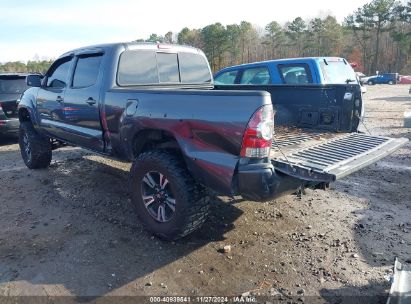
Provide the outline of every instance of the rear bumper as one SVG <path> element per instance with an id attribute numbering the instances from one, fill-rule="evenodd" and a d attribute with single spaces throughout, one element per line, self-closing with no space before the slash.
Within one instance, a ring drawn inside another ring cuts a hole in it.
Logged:
<path id="1" fill-rule="evenodd" d="M 374 163 L 392 153 L 407 143 L 409 139 L 403 138 L 392 138 L 373 136 L 356 133 L 339 135 L 316 145 L 295 150 L 289 152 L 287 157 L 279 156 L 272 158 L 270 163 L 240 164 L 235 175 L 235 194 L 239 194 L 247 199 L 255 201 L 267 201 L 298 190 L 304 187 L 333 182 Z"/>
<path id="2" fill-rule="evenodd" d="M 17 134 L 19 129 L 19 120 L 18 118 L 10 119 L 6 119 L 0 118 L 0 134 Z"/>
<path id="3" fill-rule="evenodd" d="M 263 163 L 259 164 L 253 164 L 240 166 L 237 172 L 237 193 L 247 199 L 254 201 L 266 201 L 271 200 L 286 194 L 296 192 L 304 183 L 304 181 L 281 173 L 275 170 L 271 163 Z"/>

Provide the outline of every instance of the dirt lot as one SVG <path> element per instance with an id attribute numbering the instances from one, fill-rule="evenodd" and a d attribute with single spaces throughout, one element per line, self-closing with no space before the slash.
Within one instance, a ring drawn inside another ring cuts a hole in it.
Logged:
<path id="1" fill-rule="evenodd" d="M 341 302 L 345 295 L 352 301 L 358 296 L 364 296 L 360 303 L 385 303 L 386 297 L 384 293 L 390 286 L 385 277 L 391 270 L 395 257 L 411 262 L 411 143 L 391 156 L 332 185 L 329 191 L 308 191 L 302 198 L 292 195 L 267 203 L 256 203 L 228 198 L 214 198 L 211 218 L 201 230 L 173 244 L 158 240 L 142 228 L 133 211 L 128 193 L 128 176 L 129 164 L 108 160 L 78 148 L 67 148 L 55 151 L 51 167 L 46 170 L 30 171 L 23 165 L 16 140 L 2 138 L 0 144 L 0 205 L 0 295 L 57 295 L 89 296 L 95 299 L 109 295 L 137 295 L 236 296 L 251 290 L 251 295 L 276 296 L 302 302 Z M 408 85 L 387 86 L 370 86 L 366 95 L 366 124 L 372 134 L 411 138 L 411 129 L 403 128 L 403 111 L 411 109 L 411 98 L 408 93 Z M 232 245 L 229 253 L 219 252 L 224 245 Z"/>

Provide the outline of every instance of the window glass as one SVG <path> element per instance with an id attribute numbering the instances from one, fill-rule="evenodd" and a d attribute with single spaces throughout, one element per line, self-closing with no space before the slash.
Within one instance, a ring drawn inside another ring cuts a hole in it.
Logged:
<path id="1" fill-rule="evenodd" d="M 256 85 L 269 84 L 270 82 L 270 78 L 268 68 L 264 67 L 260 67 L 262 68 L 252 68 L 244 70 L 240 82 L 242 84 L 252 84 Z"/>
<path id="2" fill-rule="evenodd" d="M 189 53 L 179 53 L 179 60 L 181 80 L 182 83 L 207 83 L 211 82 L 211 74 L 206 60 L 203 56 L 195 54 Z"/>
<path id="3" fill-rule="evenodd" d="M 238 70 L 234 70 L 236 71 L 228 71 L 221 74 L 215 78 L 214 83 L 218 85 L 225 85 L 234 84 L 238 73 Z"/>
<path id="4" fill-rule="evenodd" d="M 358 83 L 355 73 L 352 67 L 348 64 L 342 60 L 327 60 L 327 65 L 323 60 L 320 63 L 321 70 L 324 78 L 324 82 L 330 84 L 339 84 L 354 83 Z M 349 81 L 353 79 L 355 81 Z"/>
<path id="5" fill-rule="evenodd" d="M 310 73 L 309 68 L 306 64 L 291 64 L 287 65 L 279 65 L 280 74 L 284 84 L 305 84 L 312 83 L 312 78 Z"/>
<path id="6" fill-rule="evenodd" d="M 51 69 L 48 73 L 47 83 L 47 87 L 58 88 L 62 88 L 66 87 L 66 83 L 68 74 L 70 67 L 72 58 L 68 56 L 68 58 L 63 59 L 55 65 L 51 67 Z"/>
<path id="7" fill-rule="evenodd" d="M 126 51 L 121 55 L 119 63 L 118 74 L 118 83 L 122 85 L 154 84 L 159 82 L 157 70 L 156 55 L 154 51 L 140 50 L 136 50 L 134 51 Z"/>
<path id="8" fill-rule="evenodd" d="M 73 87 L 77 88 L 84 87 L 88 87 L 94 85 L 97 81 L 98 76 L 99 72 L 102 55 L 98 55 L 88 56 L 79 57 L 76 66 L 73 79 Z"/>
<path id="9" fill-rule="evenodd" d="M 180 82 L 179 71 L 177 58 L 177 54 L 169 53 L 157 53 L 157 59 L 159 78 L 160 78 L 160 82 L 164 83 L 167 82 L 171 82 L 173 83 Z"/>
<path id="10" fill-rule="evenodd" d="M 201 55 L 193 53 L 165 53 L 148 50 L 136 50 L 134 51 L 125 51 L 120 57 L 117 79 L 119 85 L 132 85 L 166 83 L 211 83 L 212 78 L 208 63 L 205 58 Z"/>
<path id="11" fill-rule="evenodd" d="M 25 77 L 8 76 L 2 77 L 0 75 L 0 93 L 8 93 L 10 94 L 23 93 L 27 88 Z"/>

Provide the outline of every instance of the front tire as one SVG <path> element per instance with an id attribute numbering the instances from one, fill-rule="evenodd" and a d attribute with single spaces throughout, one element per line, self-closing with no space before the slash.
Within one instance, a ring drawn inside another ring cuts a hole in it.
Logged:
<path id="1" fill-rule="evenodd" d="M 30 121 L 25 121 L 20 123 L 19 132 L 19 144 L 22 157 L 24 162 L 29 169 L 36 169 L 47 168 L 50 164 L 52 157 L 52 147 L 49 139 L 44 137 L 37 133 Z"/>
<path id="2" fill-rule="evenodd" d="M 374 85 L 373 81 L 368 81 L 368 85 Z"/>
<path id="3" fill-rule="evenodd" d="M 146 229 L 152 232 L 161 238 L 168 240 L 175 240 L 185 236 L 199 228 L 204 223 L 207 218 L 209 210 L 209 198 L 207 194 L 206 189 L 192 178 L 187 170 L 183 160 L 171 152 L 160 150 L 155 150 L 143 153 L 134 161 L 131 170 L 131 190 L 134 207 L 135 206 L 138 216 Z"/>

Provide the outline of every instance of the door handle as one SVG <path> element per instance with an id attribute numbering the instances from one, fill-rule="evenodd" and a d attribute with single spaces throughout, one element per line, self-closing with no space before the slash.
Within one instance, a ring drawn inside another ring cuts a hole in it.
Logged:
<path id="1" fill-rule="evenodd" d="M 57 96 L 56 101 L 60 103 L 63 102 L 64 99 L 60 96 Z"/>
<path id="2" fill-rule="evenodd" d="M 92 105 L 96 104 L 97 101 L 95 100 L 91 97 L 89 97 L 85 102 L 91 106 Z"/>

